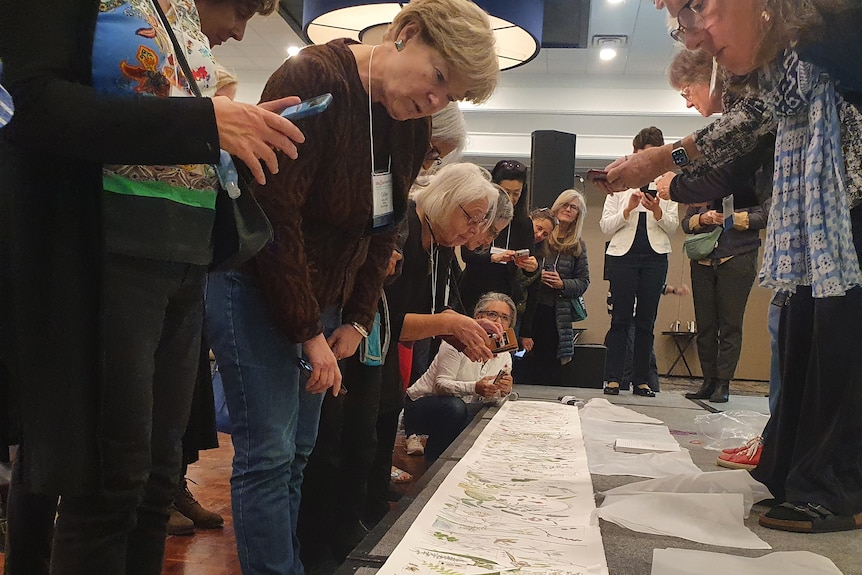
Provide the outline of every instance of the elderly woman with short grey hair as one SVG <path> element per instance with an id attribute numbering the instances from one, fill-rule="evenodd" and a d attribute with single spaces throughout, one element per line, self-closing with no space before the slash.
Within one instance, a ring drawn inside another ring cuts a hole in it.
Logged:
<path id="1" fill-rule="evenodd" d="M 428 436 L 424 451 L 426 463 L 433 463 L 466 427 L 484 405 L 489 402 L 497 402 L 509 396 L 512 386 L 512 359 L 509 352 L 498 353 L 486 362 L 476 363 L 448 343 L 443 342 L 437 355 L 426 373 L 408 388 L 404 414 L 404 425 L 409 440 L 422 435 Z M 516 321 L 516 309 L 511 297 L 501 293 L 491 292 L 483 295 L 478 300 L 474 314 L 475 319 L 495 322 L 503 331 L 514 326 Z"/>

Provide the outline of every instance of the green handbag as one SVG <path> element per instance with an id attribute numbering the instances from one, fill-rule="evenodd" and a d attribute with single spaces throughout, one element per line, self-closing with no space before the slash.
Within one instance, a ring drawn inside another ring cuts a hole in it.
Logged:
<path id="1" fill-rule="evenodd" d="M 691 235 L 684 241 L 684 248 L 688 257 L 693 260 L 700 260 L 706 258 L 715 250 L 720 236 L 724 228 L 720 224 L 713 231 Z"/>
<path id="2" fill-rule="evenodd" d="M 587 317 L 587 311 L 585 305 L 585 301 L 582 295 L 570 299 L 571 303 L 573 315 L 572 320 L 574 322 L 584 321 Z"/>

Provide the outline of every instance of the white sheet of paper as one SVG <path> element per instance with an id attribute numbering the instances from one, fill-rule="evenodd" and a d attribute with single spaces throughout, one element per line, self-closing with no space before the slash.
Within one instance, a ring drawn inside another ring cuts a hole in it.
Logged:
<path id="1" fill-rule="evenodd" d="M 669 441 L 647 441 L 642 439 L 616 438 L 614 445 L 614 450 L 618 452 L 639 454 L 646 453 L 677 452 L 681 450 L 679 443 L 671 437 Z"/>
<path id="2" fill-rule="evenodd" d="M 843 575 L 830 559 L 807 551 L 775 552 L 758 558 L 742 557 L 719 553 L 679 549 L 654 549 L 651 575 L 689 575 L 693 573 L 700 575 L 726 575 L 730 574 L 749 575 Z"/>
<path id="3" fill-rule="evenodd" d="M 581 423 L 586 449 L 590 473 L 602 475 L 629 475 L 655 478 L 686 474 L 698 474 L 702 472 L 692 461 L 688 450 L 682 449 L 678 452 L 639 454 L 616 452 L 614 448 L 615 439 L 621 438 L 642 441 L 667 442 L 677 442 L 666 426 L 640 423 L 624 423 L 594 419 L 582 419 Z"/>
<path id="4" fill-rule="evenodd" d="M 662 421 L 639 413 L 630 409 L 617 405 L 612 404 L 607 400 L 603 398 L 592 398 L 580 411 L 580 416 L 581 420 L 590 419 L 631 423 L 662 424 Z"/>
<path id="5" fill-rule="evenodd" d="M 646 493 L 637 495 L 608 496 L 596 513 L 598 517 L 635 531 L 676 537 L 711 545 L 749 549 L 771 549 L 770 545 L 758 537 L 744 525 L 743 512 L 743 498 L 741 494 L 688 493 Z"/>
<path id="6" fill-rule="evenodd" d="M 631 495 L 654 492 L 671 493 L 739 493 L 743 495 L 745 514 L 746 519 L 753 503 L 773 497 L 766 486 L 752 478 L 749 472 L 744 470 L 724 470 L 688 475 L 678 475 L 630 483 L 610 490 L 604 493 L 605 496 Z"/>

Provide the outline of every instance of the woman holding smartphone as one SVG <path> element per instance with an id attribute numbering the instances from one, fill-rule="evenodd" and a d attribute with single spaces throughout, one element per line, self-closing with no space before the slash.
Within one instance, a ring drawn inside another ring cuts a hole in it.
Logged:
<path id="1" fill-rule="evenodd" d="M 677 202 L 656 198 L 656 192 L 645 187 L 609 195 L 605 200 L 600 225 L 603 232 L 612 236 L 606 253 L 613 305 L 611 326 L 606 337 L 607 353 L 605 394 L 618 396 L 622 377 L 630 324 L 635 321 L 635 334 L 632 370 L 633 394 L 654 398 L 655 393 L 649 387 L 650 358 L 653 350 L 653 330 L 658 305 L 668 268 L 667 254 L 672 251 L 669 236 L 679 225 Z M 640 131 L 633 140 L 634 153 L 664 145 L 663 134 L 657 127 L 649 127 Z"/>
<path id="2" fill-rule="evenodd" d="M 541 270 L 541 282 L 537 289 L 534 304 L 528 305 L 521 327 L 521 336 L 533 340 L 531 382 L 549 385 L 560 385 L 561 366 L 571 361 L 574 353 L 574 341 L 572 301 L 585 293 L 589 285 L 589 270 L 586 249 L 581 235 L 587 208 L 584 196 L 575 190 L 566 190 L 559 195 L 551 209 L 551 214 L 556 218 L 557 224 L 546 240 L 547 248 Z"/>
<path id="3" fill-rule="evenodd" d="M 512 359 L 509 352 L 502 352 L 483 362 L 475 362 L 444 340 L 428 371 L 407 389 L 404 410 L 404 422 L 406 435 L 428 435 L 424 453 L 427 465 L 433 463 L 472 420 L 485 403 L 507 397 L 512 388 Z M 474 319 L 494 322 L 504 331 L 516 323 L 516 306 L 510 297 L 502 293 L 490 292 L 481 296 L 475 307 Z"/>

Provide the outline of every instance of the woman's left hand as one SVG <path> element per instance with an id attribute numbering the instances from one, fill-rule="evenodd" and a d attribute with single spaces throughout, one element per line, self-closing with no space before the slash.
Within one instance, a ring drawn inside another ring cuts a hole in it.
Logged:
<path id="1" fill-rule="evenodd" d="M 358 331 L 356 328 L 349 324 L 345 324 L 338 327 L 330 336 L 327 341 L 333 353 L 337 360 L 345 359 L 352 356 L 355 352 L 363 336 Z"/>
<path id="2" fill-rule="evenodd" d="M 562 280 L 559 275 L 556 271 L 542 271 L 542 282 L 549 287 L 556 289 L 562 289 L 564 285 Z"/>
<path id="3" fill-rule="evenodd" d="M 527 257 L 515 258 L 514 262 L 516 266 L 528 272 L 534 272 L 538 267 L 538 263 L 537 259 L 533 256 L 525 256 Z"/>
<path id="4" fill-rule="evenodd" d="M 657 196 L 661 199 L 670 200 L 670 187 L 673 180 L 676 175 L 674 172 L 668 172 L 660 176 L 656 181 L 656 185 L 658 192 Z"/>

